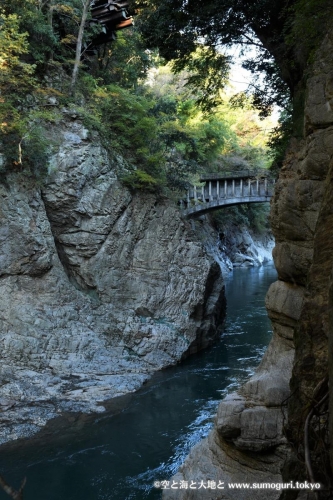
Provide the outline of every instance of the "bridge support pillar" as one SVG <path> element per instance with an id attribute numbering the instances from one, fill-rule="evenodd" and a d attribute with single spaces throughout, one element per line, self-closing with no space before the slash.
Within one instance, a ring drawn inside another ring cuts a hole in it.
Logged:
<path id="1" fill-rule="evenodd" d="M 264 183 L 265 194 L 267 197 L 268 193 L 267 179 L 266 177 Z"/>
<path id="2" fill-rule="evenodd" d="M 218 179 L 217 181 L 217 199 L 221 198 L 220 197 L 220 184 Z"/>
<path id="3" fill-rule="evenodd" d="M 210 180 L 209 183 L 209 201 L 212 201 L 212 184 Z"/>
<path id="4" fill-rule="evenodd" d="M 205 194 L 204 187 L 203 185 L 201 189 L 202 193 L 202 201 L 204 204 L 205 200 Z"/>
<path id="5" fill-rule="evenodd" d="M 227 198 L 227 180 L 225 180 L 224 183 L 224 198 Z"/>
<path id="6" fill-rule="evenodd" d="M 244 195 L 243 183 L 243 179 L 241 179 L 240 182 L 240 196 L 243 197 Z"/>
<path id="7" fill-rule="evenodd" d="M 197 189 L 195 185 L 194 188 L 194 201 L 196 206 L 198 200 L 197 199 Z"/>
<path id="8" fill-rule="evenodd" d="M 259 180 L 258 178 L 256 182 L 257 192 L 257 196 L 261 195 L 260 194 L 260 189 Z"/>
<path id="9" fill-rule="evenodd" d="M 232 195 L 234 198 L 235 194 L 235 181 L 233 178 L 232 183 Z"/>

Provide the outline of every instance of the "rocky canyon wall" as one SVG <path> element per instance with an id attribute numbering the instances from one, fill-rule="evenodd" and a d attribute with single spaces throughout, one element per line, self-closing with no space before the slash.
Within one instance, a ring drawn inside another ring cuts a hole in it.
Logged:
<path id="1" fill-rule="evenodd" d="M 0 390 L 0 443 L 35 433 L 50 419 L 65 412 L 82 411 L 103 411 L 103 401 L 136 389 L 155 371 L 179 361 L 183 355 L 204 347 L 215 339 L 224 314 L 224 289 L 220 267 L 206 252 L 202 243 L 198 242 L 189 222 L 182 220 L 178 210 L 168 201 L 150 194 L 132 194 L 119 183 L 116 172 L 123 167 L 121 157 L 110 160 L 98 141 L 93 142 L 77 116 L 70 115 L 64 111 L 64 120 L 51 134 L 56 134 L 61 147 L 53 159 L 53 168 L 43 189 L 22 176 L 12 175 L 0 186 L 1 246 L 0 271 L 0 317 L 1 339 Z"/>
<path id="2" fill-rule="evenodd" d="M 271 221 L 276 244 L 273 254 L 279 280 L 270 286 L 266 299 L 268 314 L 272 321 L 273 337 L 257 373 L 236 393 L 229 395 L 219 406 L 214 429 L 205 440 L 194 448 L 174 479 L 178 481 L 224 481 L 226 489 L 204 490 L 164 491 L 163 499 L 255 499 L 294 498 L 299 494 L 295 491 L 283 492 L 271 489 L 229 490 L 227 482 L 268 483 L 313 480 L 323 484 L 321 498 L 330 498 L 328 489 L 332 473 L 329 467 L 327 422 L 328 384 L 328 360 L 330 359 L 330 387 L 333 379 L 332 338 L 332 286 L 329 278 L 332 272 L 333 258 L 333 89 L 333 32 L 327 34 L 317 53 L 307 83 L 305 105 L 304 138 L 293 140 L 277 183 L 271 207 Z M 312 478 L 305 466 L 304 431 L 308 415 L 315 406 L 317 415 L 309 422 L 308 459 L 313 473 Z M 330 389 L 330 415 L 333 414 L 332 393 Z M 331 435 L 333 435 L 333 420 L 331 416 Z"/>
<path id="3" fill-rule="evenodd" d="M 304 293 L 303 303 L 295 330 L 295 360 L 291 382 L 291 393 L 288 412 L 289 416 L 286 434 L 292 447 L 293 452 L 285 468 L 284 477 L 306 477 L 319 482 L 323 485 L 322 499 L 331 497 L 328 489 L 332 480 L 332 471 L 329 466 L 328 452 L 329 444 L 328 421 L 328 395 L 332 406 L 332 389 L 328 394 L 328 387 L 332 385 L 332 376 L 328 385 L 329 338 L 330 334 L 329 319 L 330 303 L 329 299 L 330 279 L 333 263 L 332 247 L 333 243 L 333 194 L 332 190 L 333 172 L 333 34 L 332 29 L 326 36 L 316 56 L 310 76 L 307 81 L 304 129 L 305 140 L 292 144 L 286 164 L 282 172 L 274 204 L 272 221 L 278 244 L 275 251 L 275 260 L 280 279 L 289 287 L 296 287 Z M 316 414 L 307 426 L 307 418 L 316 405 Z M 309 436 L 307 450 L 304 444 L 304 434 Z M 307 467 L 304 466 L 305 454 L 308 454 Z M 322 397 L 324 402 L 317 406 Z"/>
<path id="4" fill-rule="evenodd" d="M 208 252 L 219 263 L 225 276 L 234 268 L 240 267 L 245 268 L 261 265 L 272 260 L 272 250 L 274 246 L 274 239 L 272 233 L 268 230 L 260 234 L 256 232 L 244 225 L 230 225 L 221 231 L 210 217 L 205 214 L 199 217 L 191 220 L 191 225 L 196 232 L 199 240 L 203 241 Z"/>

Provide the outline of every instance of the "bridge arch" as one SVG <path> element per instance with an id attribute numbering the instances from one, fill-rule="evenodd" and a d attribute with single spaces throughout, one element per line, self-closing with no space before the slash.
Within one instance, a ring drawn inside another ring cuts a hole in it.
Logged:
<path id="1" fill-rule="evenodd" d="M 200 177 L 200 186 L 191 186 L 188 190 L 186 199 L 181 202 L 183 214 L 186 216 L 200 215 L 220 208 L 246 203 L 265 203 L 269 202 L 272 196 L 274 181 L 268 176 L 267 171 L 253 171 L 248 170 L 239 172 L 207 174 Z"/>

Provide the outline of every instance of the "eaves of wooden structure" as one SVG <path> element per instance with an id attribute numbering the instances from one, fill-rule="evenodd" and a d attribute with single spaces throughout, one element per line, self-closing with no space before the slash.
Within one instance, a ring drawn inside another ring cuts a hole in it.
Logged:
<path id="1" fill-rule="evenodd" d="M 133 25 L 133 17 L 129 15 L 128 11 L 129 7 L 129 1 L 99 0 L 93 0 L 90 7 L 91 14 L 92 18 L 88 22 L 92 24 L 97 24 L 102 26 L 102 32 L 93 39 L 91 43 L 92 46 L 100 45 L 115 39 L 115 35 L 116 31 L 129 27 Z"/>

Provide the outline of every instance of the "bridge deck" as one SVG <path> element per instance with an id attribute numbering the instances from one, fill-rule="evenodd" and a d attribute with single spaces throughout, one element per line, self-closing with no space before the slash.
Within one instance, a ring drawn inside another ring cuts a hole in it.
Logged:
<path id="1" fill-rule="evenodd" d="M 245 203 L 266 203 L 270 201 L 274 182 L 267 177 L 260 173 L 256 175 L 248 171 L 241 171 L 233 174 L 232 176 L 227 173 L 222 175 L 218 174 L 208 175 L 201 177 L 202 183 L 200 186 L 193 186 L 188 190 L 186 200 L 181 202 L 184 215 L 188 216 L 201 214 L 224 207 Z"/>

